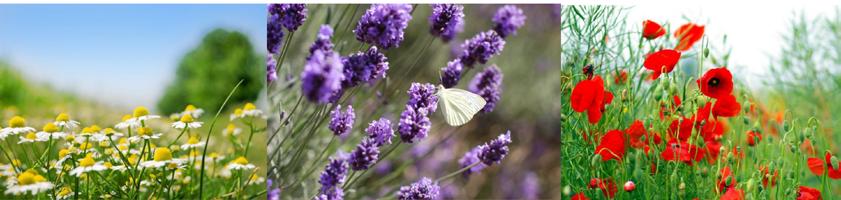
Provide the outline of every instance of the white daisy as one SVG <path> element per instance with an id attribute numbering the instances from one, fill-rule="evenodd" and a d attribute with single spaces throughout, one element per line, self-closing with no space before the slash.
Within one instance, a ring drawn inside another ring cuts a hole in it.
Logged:
<path id="1" fill-rule="evenodd" d="M 116 132 L 113 128 L 108 128 L 104 129 L 104 130 L 94 134 L 93 135 L 92 137 L 93 141 L 101 142 L 102 141 L 111 141 L 118 140 L 124 136 L 124 134 L 122 133 Z"/>
<path id="2" fill-rule="evenodd" d="M 56 124 L 52 123 L 48 123 L 43 126 L 42 131 L 36 133 L 37 138 L 44 138 L 56 140 L 57 139 L 62 139 L 66 137 L 68 133 L 62 132 L 60 132 L 59 129 Z"/>
<path id="3" fill-rule="evenodd" d="M 20 174 L 12 181 L 5 192 L 5 194 L 19 195 L 24 194 L 29 194 L 33 195 L 50 190 L 54 187 L 54 184 L 48 181 L 42 176 L 38 174 L 36 170 L 28 170 Z"/>
<path id="4" fill-rule="evenodd" d="M 202 122 L 196 122 L 192 116 L 193 115 L 182 115 L 182 116 L 179 121 L 173 123 L 172 126 L 173 128 L 180 129 L 190 128 L 193 129 L 199 128 L 202 126 Z"/>
<path id="5" fill-rule="evenodd" d="M 133 136 L 129 138 L 129 142 L 136 142 L 141 140 L 158 139 L 163 134 L 159 133 L 154 133 L 151 129 L 151 128 L 145 127 L 138 128 L 137 135 Z"/>
<path id="6" fill-rule="evenodd" d="M 87 172 L 94 171 L 102 171 L 108 169 L 102 162 L 96 162 L 93 158 L 92 154 L 88 154 L 84 158 L 79 160 L 79 166 L 74 169 L 70 171 L 70 175 L 76 176 L 78 177 Z"/>
<path id="7" fill-rule="evenodd" d="M 55 122 L 53 122 L 54 125 L 68 129 L 72 130 L 79 126 L 80 123 L 77 121 L 71 120 L 69 115 L 65 113 L 60 113 L 56 118 Z"/>
<path id="8" fill-rule="evenodd" d="M 135 121 L 139 123 L 146 121 L 150 119 L 156 119 L 161 117 L 157 115 L 150 115 L 149 111 L 145 107 L 141 106 L 138 107 L 137 106 L 133 112 L 133 117 L 128 120 L 133 121 Z"/>
<path id="9" fill-rule="evenodd" d="M 265 183 L 265 178 L 259 176 L 255 173 L 251 175 L 248 182 L 247 181 L 247 185 L 258 185 L 263 183 L 264 181 Z"/>
<path id="10" fill-rule="evenodd" d="M 33 132 L 37 131 L 35 129 L 31 127 L 27 127 L 26 124 L 25 119 L 19 116 L 15 116 L 9 120 L 9 127 L 4 128 L 0 130 L 0 140 L 5 140 L 5 138 L 12 135 L 16 135 L 24 133 Z"/>
<path id="11" fill-rule="evenodd" d="M 122 122 L 120 122 L 113 126 L 118 129 L 125 130 L 129 128 L 136 128 L 141 126 L 141 123 L 132 120 L 132 116 L 130 115 L 124 115 L 121 121 Z"/>
<path id="12" fill-rule="evenodd" d="M 180 159 L 173 158 L 170 149 L 165 147 L 160 147 L 154 150 L 153 159 L 152 161 L 145 161 L 139 164 L 145 168 L 159 168 L 165 166 L 172 168 L 178 168 L 184 161 Z"/>
<path id="13" fill-rule="evenodd" d="M 187 143 L 182 145 L 181 146 L 182 149 L 187 149 L 196 148 L 204 146 L 205 142 L 200 140 L 198 137 L 194 136 L 190 136 Z"/>
<path id="14" fill-rule="evenodd" d="M 191 105 L 187 105 L 184 111 L 179 114 L 181 116 L 186 115 L 190 115 L 195 118 L 199 118 L 204 112 L 204 110 L 200 108 L 196 108 L 195 106 L 190 104 Z"/>
<path id="15" fill-rule="evenodd" d="M 28 132 L 26 135 L 22 136 L 19 137 L 19 141 L 18 144 L 28 143 L 39 142 L 47 141 L 50 139 L 47 137 L 38 137 L 38 135 L 34 132 Z"/>
<path id="16" fill-rule="evenodd" d="M 2 164 L 4 165 L 0 165 L 0 177 L 9 177 L 14 175 L 15 173 L 15 171 L 12 165 L 6 164 Z"/>
<path id="17" fill-rule="evenodd" d="M 225 177 L 228 177 L 233 173 L 230 171 L 235 170 L 249 170 L 254 169 L 257 167 L 254 165 L 249 163 L 247 159 L 244 157 L 240 156 L 227 164 L 224 168 L 221 173 L 221 175 Z"/>
<path id="18" fill-rule="evenodd" d="M 66 199 L 70 199 L 73 195 L 74 194 L 71 187 L 67 186 L 60 188 L 56 196 L 57 199 L 60 200 Z"/>
<path id="19" fill-rule="evenodd" d="M 225 129 L 223 131 L 223 135 L 227 136 L 230 135 L 236 136 L 240 134 L 242 131 L 241 129 L 236 127 L 233 123 L 229 123 Z"/>
<path id="20" fill-rule="evenodd" d="M 254 117 L 258 117 L 262 118 L 263 117 L 263 113 L 261 110 L 257 109 L 255 105 L 252 103 L 246 103 L 242 109 L 236 109 L 232 115 L 231 113 L 231 120 L 238 119 L 236 118 Z"/>

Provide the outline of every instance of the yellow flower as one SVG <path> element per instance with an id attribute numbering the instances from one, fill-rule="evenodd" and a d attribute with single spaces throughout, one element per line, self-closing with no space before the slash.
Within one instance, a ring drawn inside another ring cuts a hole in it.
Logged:
<path id="1" fill-rule="evenodd" d="M 26 122 L 24 118 L 19 116 L 14 116 L 14 117 L 10 119 L 8 123 L 10 128 L 19 128 L 24 127 L 26 126 Z"/>
<path id="2" fill-rule="evenodd" d="M 49 133 L 58 132 L 59 130 L 57 126 L 55 124 L 51 123 L 48 123 L 44 125 L 42 129 L 43 131 Z"/>
<path id="3" fill-rule="evenodd" d="M 252 103 L 246 103 L 243 108 L 244 112 L 245 111 L 255 110 L 256 108 L 256 106 Z"/>
<path id="4" fill-rule="evenodd" d="M 196 109 L 197 108 L 193 105 L 192 104 L 188 104 L 185 109 L 185 111 L 195 111 Z"/>
<path id="5" fill-rule="evenodd" d="M 131 119 L 132 117 L 132 115 L 129 115 L 127 114 L 123 116 L 121 120 L 122 121 L 127 121 Z"/>
<path id="6" fill-rule="evenodd" d="M 56 117 L 55 121 L 68 121 L 70 120 L 70 116 L 66 113 L 61 113 Z"/>
<path id="7" fill-rule="evenodd" d="M 134 117 L 139 117 L 149 115 L 149 113 L 148 109 L 142 106 L 139 106 L 134 109 L 133 114 Z"/>
<path id="8" fill-rule="evenodd" d="M 181 122 L 186 123 L 192 123 L 194 120 L 192 116 L 190 115 L 182 115 L 180 119 Z"/>
<path id="9" fill-rule="evenodd" d="M 239 165 L 244 165 L 248 164 L 248 161 L 245 157 L 241 156 L 232 161 L 232 163 L 241 164 Z"/>
<path id="10" fill-rule="evenodd" d="M 92 154 L 89 154 L 84 157 L 84 158 L 79 160 L 79 166 L 84 167 L 88 167 L 92 166 L 97 162 L 93 159 Z"/>
<path id="11" fill-rule="evenodd" d="M 160 147 L 155 150 L 154 155 L 153 157 L 155 161 L 164 161 L 171 160 L 172 158 L 172 154 L 169 148 L 164 147 Z"/>

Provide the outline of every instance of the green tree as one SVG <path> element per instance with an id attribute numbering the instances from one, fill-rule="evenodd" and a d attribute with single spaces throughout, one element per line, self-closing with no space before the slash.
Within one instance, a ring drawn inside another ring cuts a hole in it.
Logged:
<path id="1" fill-rule="evenodd" d="M 240 32 L 217 29 L 208 33 L 202 40 L 200 45 L 186 54 L 179 64 L 174 82 L 169 85 L 157 106 L 160 111 L 167 114 L 181 111 L 188 103 L 210 111 L 214 111 L 219 108 L 232 88 L 242 79 L 243 83 L 238 90 L 231 98 L 231 102 L 254 101 L 265 83 L 265 71 L 260 66 L 260 61 L 266 58 L 256 54 L 248 38 Z"/>

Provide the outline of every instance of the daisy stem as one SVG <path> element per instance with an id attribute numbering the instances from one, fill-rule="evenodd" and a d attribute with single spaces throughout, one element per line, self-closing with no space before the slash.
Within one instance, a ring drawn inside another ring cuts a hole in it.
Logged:
<path id="1" fill-rule="evenodd" d="M 204 186 L 205 163 L 207 154 L 207 149 L 209 145 L 209 141 L 214 128 L 220 114 L 227 104 L 231 97 L 237 90 L 244 80 L 240 80 L 231 91 L 228 95 L 223 103 L 217 111 L 214 117 L 210 127 L 208 131 L 207 137 L 205 139 L 205 143 L 202 154 L 201 170 L 200 175 L 200 180 L 199 195 L 198 199 L 202 199 Z"/>
<path id="2" fill-rule="evenodd" d="M 183 135 L 189 128 L 186 124 L 185 126 L 180 133 L 176 138 L 176 139 L 171 142 L 167 147 L 169 147 L 175 144 Z"/>
<path id="3" fill-rule="evenodd" d="M 247 156 L 251 146 L 251 142 L 254 134 L 255 132 L 255 128 L 253 124 L 253 121 L 254 117 L 250 117 L 249 123 L 248 123 L 250 130 L 248 141 L 246 144 L 245 151 L 244 151 L 242 156 Z"/>

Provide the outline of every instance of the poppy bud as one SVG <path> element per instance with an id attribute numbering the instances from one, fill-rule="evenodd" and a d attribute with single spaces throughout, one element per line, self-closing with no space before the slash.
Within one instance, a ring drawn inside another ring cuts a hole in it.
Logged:
<path id="1" fill-rule="evenodd" d="M 679 187 L 679 190 L 683 191 L 681 190 L 685 190 L 686 186 L 687 185 L 683 182 L 682 181 L 679 185 L 678 189 Z"/>
<path id="2" fill-rule="evenodd" d="M 633 181 L 627 181 L 624 185 L 624 190 L 628 192 L 630 192 L 634 190 L 635 190 L 635 185 Z"/>
<path id="3" fill-rule="evenodd" d="M 599 163 L 599 162 L 601 159 L 601 155 L 599 154 L 594 154 L 594 155 L 591 159 L 591 165 L 594 166 Z"/>
<path id="4" fill-rule="evenodd" d="M 674 170 L 672 174 L 670 175 L 670 179 L 674 181 L 675 180 L 677 180 L 677 170 Z"/>
<path id="5" fill-rule="evenodd" d="M 743 118 L 743 122 L 745 125 L 749 125 L 750 123 L 749 119 L 747 118 L 749 117 L 745 117 Z"/>
<path id="6" fill-rule="evenodd" d="M 708 57 L 709 55 L 709 48 L 704 48 L 703 55 L 704 57 Z"/>
<path id="7" fill-rule="evenodd" d="M 560 116 L 560 122 L 565 122 L 567 118 L 567 116 L 566 115 L 562 113 Z"/>
<path id="8" fill-rule="evenodd" d="M 836 156 L 832 156 L 831 159 L 831 163 L 829 163 L 830 165 L 834 164 L 838 165 L 837 164 L 839 161 L 837 157 Z M 834 166 L 834 167 L 838 167 L 839 166 Z"/>
<path id="9" fill-rule="evenodd" d="M 566 196 L 567 196 L 571 193 L 571 189 L 569 185 L 565 186 L 564 186 L 563 190 L 563 194 Z"/>

